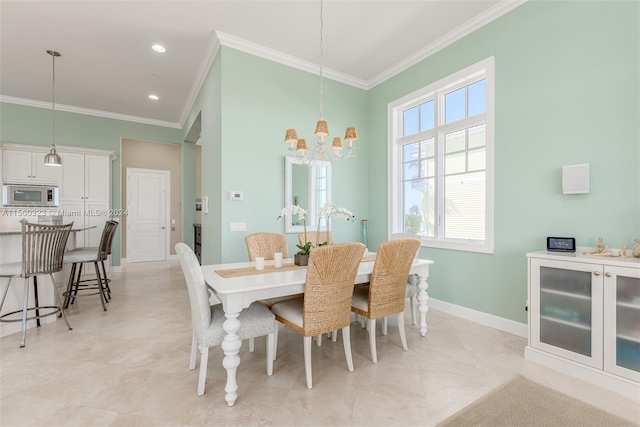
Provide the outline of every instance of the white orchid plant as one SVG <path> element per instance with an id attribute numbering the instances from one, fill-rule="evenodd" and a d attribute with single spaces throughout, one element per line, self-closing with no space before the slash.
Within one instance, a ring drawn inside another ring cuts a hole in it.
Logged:
<path id="1" fill-rule="evenodd" d="M 337 207 L 334 202 L 328 201 L 323 204 L 318 214 L 318 232 L 319 232 L 322 219 L 325 218 L 327 226 L 327 237 L 330 232 L 330 221 L 331 217 L 342 219 L 348 221 L 355 221 L 355 215 L 349 210 L 345 208 L 341 207 Z"/>
<path id="2" fill-rule="evenodd" d="M 307 237 L 306 218 L 308 214 L 308 211 L 297 205 L 289 205 L 283 208 L 277 218 L 278 219 L 285 217 L 293 217 L 294 215 L 298 215 L 298 220 L 303 222 L 304 234 L 305 246 L 296 245 L 300 250 L 297 255 L 309 255 L 311 247 L 311 242 L 307 242 Z"/>

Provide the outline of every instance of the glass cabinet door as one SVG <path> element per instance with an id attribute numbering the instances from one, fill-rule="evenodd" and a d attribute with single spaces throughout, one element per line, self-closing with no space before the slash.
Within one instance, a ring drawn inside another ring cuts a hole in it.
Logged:
<path id="1" fill-rule="evenodd" d="M 640 382 L 640 270 L 620 267 L 611 267 L 605 266 L 605 369 L 612 372 Z"/>
<path id="2" fill-rule="evenodd" d="M 602 369 L 602 266 L 576 262 L 559 262 L 551 260 L 532 260 L 532 283 L 536 283 L 532 290 L 532 329 L 534 336 L 531 337 L 533 346 L 569 359 L 575 360 Z"/>

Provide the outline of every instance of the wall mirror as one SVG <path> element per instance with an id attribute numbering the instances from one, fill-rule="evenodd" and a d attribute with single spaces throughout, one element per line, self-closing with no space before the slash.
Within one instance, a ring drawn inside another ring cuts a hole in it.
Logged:
<path id="1" fill-rule="evenodd" d="M 294 157 L 288 155 L 285 159 L 285 206 L 297 205 L 305 209 L 309 212 L 307 220 L 307 231 L 317 231 L 318 221 L 318 211 L 325 202 L 331 200 L 331 162 L 318 161 L 310 165 L 304 164 Z M 300 233 L 304 231 L 303 223 L 296 215 L 284 217 L 285 233 Z M 321 231 L 326 229 L 326 224 L 321 224 Z"/>

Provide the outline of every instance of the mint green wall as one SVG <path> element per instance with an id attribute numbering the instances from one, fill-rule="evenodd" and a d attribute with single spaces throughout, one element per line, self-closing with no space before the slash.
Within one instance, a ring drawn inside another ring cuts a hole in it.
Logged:
<path id="1" fill-rule="evenodd" d="M 222 243 L 221 234 L 221 191 L 222 165 L 223 161 L 221 153 L 222 142 L 221 135 L 222 124 L 221 87 L 222 76 L 221 71 L 221 56 L 219 52 L 213 63 L 182 129 L 182 139 L 184 140 L 197 117 L 201 113 L 201 128 L 202 150 L 201 158 L 202 166 L 202 196 L 209 196 L 209 214 L 201 214 L 202 220 L 202 264 L 219 263 Z M 190 164 L 184 163 L 183 166 L 185 175 L 190 175 L 195 180 L 195 149 L 193 157 L 189 159 Z M 195 206 L 195 181 L 194 186 L 190 191 L 192 200 L 183 199 L 185 212 L 190 210 L 189 206 Z M 187 230 L 185 226 L 185 237 L 193 233 L 193 229 Z M 192 235 L 189 240 L 184 239 L 188 243 L 193 241 Z M 193 217 L 195 221 L 195 211 Z"/>
<path id="2" fill-rule="evenodd" d="M 110 150 L 114 151 L 118 157 L 112 164 L 112 208 L 121 208 L 120 203 L 121 197 L 120 148 L 121 138 L 138 139 L 172 143 L 180 143 L 180 130 L 157 126 L 72 113 L 56 111 L 56 145 Z M 0 103 L 0 142 L 7 143 L 47 146 L 52 142 L 52 110 L 6 103 Z M 120 266 L 120 233 L 119 229 L 114 237 L 112 259 L 113 265 Z"/>
<path id="3" fill-rule="evenodd" d="M 297 129 L 299 137 L 312 141 L 316 123 L 319 118 L 319 77 L 314 75 L 232 49 L 223 47 L 222 52 L 222 196 L 220 200 L 222 213 L 220 253 L 213 257 L 226 262 L 247 260 L 248 256 L 244 239 L 246 235 L 257 232 L 284 232 L 283 220 L 275 220 L 284 205 L 284 156 L 289 154 L 284 139 L 286 129 L 292 127 Z M 358 156 L 333 167 L 333 201 L 338 205 L 352 210 L 358 219 L 365 218 L 368 212 L 368 156 L 369 138 L 367 130 L 366 92 L 325 78 L 324 85 L 324 117 L 327 121 L 331 135 L 343 137 L 346 126 L 355 126 L 359 129 Z M 357 223 L 335 220 L 332 227 L 336 241 L 354 241 L 359 239 L 359 228 Z M 229 222 L 247 222 L 247 232 L 229 232 Z M 288 239 L 290 257 L 296 250 L 297 234 L 289 234 Z M 244 191 L 244 201 L 229 201 L 229 191 Z M 210 186 L 203 177 L 203 195 Z M 208 240 L 209 233 L 202 236 Z"/>
<path id="4" fill-rule="evenodd" d="M 526 251 L 544 250 L 547 236 L 574 236 L 579 246 L 593 246 L 600 235 L 612 247 L 630 246 L 634 238 L 640 236 L 640 158 L 639 101 L 640 11 L 638 2 L 555 2 L 527 3 L 371 90 L 368 108 L 371 140 L 369 170 L 379 172 L 370 176 L 371 239 L 376 244 L 387 238 L 387 104 L 392 101 L 489 56 L 495 56 L 495 254 L 490 255 L 422 248 L 421 257 L 436 261 L 431 270 L 429 293 L 434 298 L 521 322 L 526 322 L 525 304 L 527 285 Z M 590 193 L 585 195 L 563 195 L 561 187 L 562 165 L 590 163 Z"/>
<path id="5" fill-rule="evenodd" d="M 194 231 L 193 224 L 196 220 L 195 209 L 196 190 L 195 175 L 196 145 L 185 141 L 182 145 L 182 171 L 183 193 L 182 205 L 183 223 L 183 230 L 182 234 L 184 242 L 193 248 L 194 244 Z"/>

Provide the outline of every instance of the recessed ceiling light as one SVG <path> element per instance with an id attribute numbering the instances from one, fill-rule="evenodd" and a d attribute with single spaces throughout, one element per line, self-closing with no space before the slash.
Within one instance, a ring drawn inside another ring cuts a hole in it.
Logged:
<path id="1" fill-rule="evenodd" d="M 159 100 L 159 97 L 156 95 L 152 94 L 148 96 L 149 99 L 154 100 Z"/>
<path id="2" fill-rule="evenodd" d="M 154 44 L 152 47 L 153 50 L 157 52 L 162 53 L 166 52 L 166 51 L 165 47 L 159 44 Z"/>

